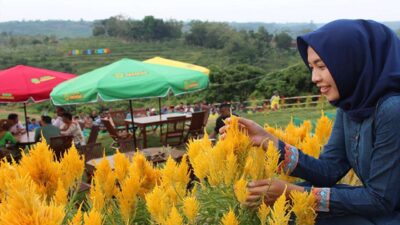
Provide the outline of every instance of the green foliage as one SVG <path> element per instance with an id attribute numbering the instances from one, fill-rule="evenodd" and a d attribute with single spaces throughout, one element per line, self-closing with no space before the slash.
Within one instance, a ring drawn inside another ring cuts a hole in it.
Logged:
<path id="1" fill-rule="evenodd" d="M 292 37 L 287 33 L 286 32 L 282 32 L 278 34 L 276 34 L 274 39 L 277 47 L 281 49 L 290 49 L 292 41 Z"/>
<path id="2" fill-rule="evenodd" d="M 255 67 L 243 64 L 244 65 L 238 65 L 223 69 L 219 67 L 211 67 L 210 81 L 212 84 L 209 89 L 207 93 L 207 100 L 210 101 L 215 100 L 213 101 L 222 102 L 227 100 L 234 101 L 244 101 L 254 90 L 257 82 L 265 73 L 262 69 Z"/>
<path id="3" fill-rule="evenodd" d="M 173 20 L 165 21 L 161 19 L 158 19 L 152 16 L 147 16 L 142 20 L 135 20 L 127 19 L 122 16 L 114 16 L 104 20 L 96 21 L 93 28 L 92 32 L 93 36 L 107 36 L 123 38 L 129 40 L 154 40 L 175 39 L 180 37 L 183 24 L 180 22 Z"/>
<path id="4" fill-rule="evenodd" d="M 256 90 L 261 93 L 263 93 L 266 98 L 268 98 L 273 95 L 273 91 L 277 90 L 281 95 L 286 96 L 297 96 L 302 94 L 313 93 L 318 93 L 314 85 L 311 81 L 311 76 L 309 71 L 305 65 L 301 63 L 276 72 L 270 73 L 265 76 L 256 86 Z"/>
<path id="5" fill-rule="evenodd" d="M 222 49 L 225 45 L 225 44 L 229 39 L 234 30 L 226 23 L 208 22 L 196 21 L 190 21 L 190 31 L 186 34 L 185 39 L 187 44 L 196 45 L 205 47 L 209 48 Z"/>

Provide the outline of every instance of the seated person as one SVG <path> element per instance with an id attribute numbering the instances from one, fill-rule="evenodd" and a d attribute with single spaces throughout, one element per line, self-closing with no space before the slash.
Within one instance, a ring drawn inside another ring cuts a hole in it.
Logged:
<path id="1" fill-rule="evenodd" d="M 42 116 L 40 121 L 41 127 L 37 128 L 35 131 L 35 142 L 37 142 L 41 140 L 42 134 L 45 139 L 48 144 L 49 142 L 51 137 L 61 136 L 60 130 L 59 128 L 51 124 L 51 117 L 47 116 Z"/>
<path id="2" fill-rule="evenodd" d="M 69 135 L 73 136 L 73 140 L 75 144 L 76 147 L 78 147 L 82 146 L 86 144 L 82 131 L 79 125 L 75 123 L 73 123 L 71 114 L 65 111 L 62 117 L 64 125 L 61 128 L 61 135 L 65 135 L 65 136 Z"/>
<path id="3" fill-rule="evenodd" d="M 26 131 L 26 130 L 19 121 L 18 116 L 17 114 L 13 113 L 12 113 L 8 115 L 8 119 L 10 123 L 11 127 L 9 129 L 12 135 L 19 135 L 27 132 Z"/>
<path id="4" fill-rule="evenodd" d="M 63 125 L 63 121 L 62 117 L 65 112 L 66 112 L 64 108 L 60 107 L 56 107 L 56 115 L 57 115 L 56 119 L 51 123 L 55 126 L 59 128 L 61 128 L 64 124 Z"/>
<path id="5" fill-rule="evenodd" d="M 4 119 L 3 119 L 1 120 L 0 121 L 0 148 L 4 148 L 7 147 L 6 144 L 11 144 L 15 145 L 16 144 L 16 140 L 12 134 L 8 131 L 10 125 L 8 120 Z"/>
<path id="6" fill-rule="evenodd" d="M 29 133 L 30 131 L 34 131 L 36 128 L 40 128 L 40 126 L 39 122 L 37 122 L 35 118 L 31 118 L 33 119 L 29 122 L 31 123 L 28 123 L 28 129 Z"/>
<path id="7" fill-rule="evenodd" d="M 220 115 L 219 116 L 216 120 L 216 124 L 214 129 L 212 133 L 209 136 L 210 138 L 215 139 L 217 134 L 219 133 L 219 129 L 223 127 L 225 125 L 224 120 L 229 117 L 231 116 L 231 105 L 226 103 L 224 103 L 220 105 L 219 112 Z M 233 113 L 233 115 L 237 115 Z"/>

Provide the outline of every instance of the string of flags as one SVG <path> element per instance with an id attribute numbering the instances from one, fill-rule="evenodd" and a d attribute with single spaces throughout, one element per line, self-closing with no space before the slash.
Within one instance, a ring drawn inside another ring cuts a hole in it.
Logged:
<path id="1" fill-rule="evenodd" d="M 93 55 L 97 54 L 98 55 L 105 54 L 109 54 L 111 52 L 109 48 L 100 48 L 98 49 L 78 49 L 68 50 L 68 54 L 69 56 L 74 55 Z"/>

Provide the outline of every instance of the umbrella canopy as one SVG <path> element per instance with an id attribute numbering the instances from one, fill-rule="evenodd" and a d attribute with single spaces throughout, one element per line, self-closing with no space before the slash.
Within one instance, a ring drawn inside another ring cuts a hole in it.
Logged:
<path id="1" fill-rule="evenodd" d="M 183 62 L 172 60 L 160 57 L 155 57 L 150 59 L 144 61 L 144 62 L 149 63 L 163 65 L 176 67 L 181 68 L 194 70 L 199 71 L 209 76 L 210 70 L 204 67 L 198 66 L 196 65 Z"/>
<path id="2" fill-rule="evenodd" d="M 0 102 L 18 102 L 25 103 L 31 100 L 35 102 L 38 102 L 46 100 L 50 98 L 49 94 L 55 86 L 62 82 L 75 77 L 75 75 L 71 74 L 54 71 L 21 65 L 20 65 L 4 70 L 0 71 Z"/>
<path id="3" fill-rule="evenodd" d="M 84 74 L 61 84 L 54 88 L 50 95 L 55 105 L 65 105 L 101 101 L 110 101 L 134 99 L 158 97 L 165 97 L 170 90 L 176 95 L 197 91 L 204 89 L 208 86 L 208 76 L 198 71 L 154 64 L 146 63 L 129 59 L 122 59 L 118 61 Z"/>

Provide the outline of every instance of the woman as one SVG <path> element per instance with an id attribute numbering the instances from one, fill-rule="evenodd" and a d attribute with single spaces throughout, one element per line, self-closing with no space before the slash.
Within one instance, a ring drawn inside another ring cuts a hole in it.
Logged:
<path id="1" fill-rule="evenodd" d="M 62 124 L 61 131 L 61 135 L 69 135 L 73 136 L 73 138 L 75 146 L 79 148 L 81 146 L 82 146 L 86 144 L 82 131 L 77 123 L 74 123 L 72 120 L 72 116 L 70 113 L 66 112 L 64 112 L 62 116 L 63 126 Z"/>
<path id="2" fill-rule="evenodd" d="M 264 201 L 270 205 L 287 189 L 287 195 L 294 190 L 312 192 L 317 200 L 317 224 L 400 224 L 400 74 L 400 41 L 394 32 L 382 24 L 373 21 L 359 20 L 338 20 L 327 24 L 314 32 L 298 37 L 297 41 L 300 55 L 312 73 L 312 81 L 337 109 L 337 115 L 330 139 L 319 159 L 315 159 L 304 154 L 296 148 L 278 140 L 252 121 L 241 118 L 240 123 L 247 128 L 255 145 L 259 145 L 266 139 L 272 140 L 281 152 L 282 168 L 292 176 L 304 179 L 310 185 L 303 186 L 287 183 L 278 179 L 270 179 L 251 182 L 248 187 L 250 194 L 246 202 L 251 208 L 260 203 L 261 196 L 265 196 Z M 364 185 L 355 187 L 335 185 L 352 167 Z"/>
<path id="3" fill-rule="evenodd" d="M 6 144 L 11 144 L 15 145 L 16 143 L 16 141 L 12 134 L 8 130 L 10 126 L 10 125 L 8 121 L 9 120 L 4 119 L 0 120 L 0 148 L 4 148 L 7 147 Z"/>

